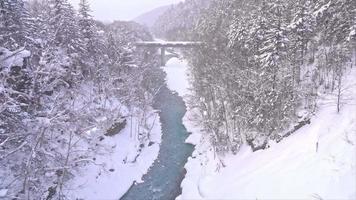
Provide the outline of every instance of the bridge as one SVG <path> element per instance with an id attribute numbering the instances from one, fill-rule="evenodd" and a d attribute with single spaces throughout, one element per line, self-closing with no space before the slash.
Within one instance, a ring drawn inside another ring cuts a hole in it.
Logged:
<path id="1" fill-rule="evenodd" d="M 169 42 L 163 41 L 164 42 L 156 41 L 145 41 L 141 42 L 136 42 L 135 45 L 137 47 L 155 48 L 159 48 L 161 53 L 161 66 L 165 66 L 166 62 L 166 49 L 169 48 L 193 48 L 198 47 L 204 44 L 203 42 L 184 41 L 167 41 Z"/>

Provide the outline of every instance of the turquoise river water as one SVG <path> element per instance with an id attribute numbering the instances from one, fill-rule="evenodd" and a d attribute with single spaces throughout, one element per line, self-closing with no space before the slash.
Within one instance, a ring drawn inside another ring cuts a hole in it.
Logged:
<path id="1" fill-rule="evenodd" d="M 120 200 L 172 200 L 181 194 L 181 190 L 180 185 L 185 175 L 185 171 L 184 166 L 188 158 L 192 153 L 194 149 L 193 145 L 186 144 L 185 141 L 189 134 L 183 124 L 182 119 L 186 112 L 186 106 L 182 98 L 168 89 L 167 87 L 163 87 L 160 91 L 156 98 L 154 108 L 160 111 L 160 115 L 163 135 L 162 136 L 162 141 L 158 158 L 149 171 L 143 178 L 144 183 L 134 184 L 129 190 Z"/>

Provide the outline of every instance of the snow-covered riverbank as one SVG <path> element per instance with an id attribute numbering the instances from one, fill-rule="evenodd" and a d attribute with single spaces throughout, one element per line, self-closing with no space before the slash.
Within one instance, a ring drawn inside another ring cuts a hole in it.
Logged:
<path id="1" fill-rule="evenodd" d="M 203 136 L 202 127 L 199 126 L 197 119 L 197 114 L 195 109 L 189 108 L 189 97 L 190 93 L 189 74 L 189 68 L 188 64 L 185 60 L 176 58 L 171 58 L 167 63 L 168 67 L 164 67 L 164 71 L 166 72 L 167 76 L 167 82 L 168 86 L 171 90 L 176 92 L 182 97 L 185 102 L 187 107 L 187 111 L 183 119 L 183 123 L 186 128 L 191 134 L 186 141 L 187 143 L 191 144 L 196 145 L 195 150 L 192 155 L 188 160 L 185 166 L 187 173 L 181 185 L 183 194 L 182 196 L 178 197 L 178 199 L 192 199 L 201 198 L 197 186 L 198 180 L 201 175 L 207 169 L 203 169 L 208 165 L 201 165 L 204 161 L 208 154 L 210 145 L 209 145 L 208 141 L 203 142 Z M 208 166 L 213 166 L 211 162 Z M 185 196 L 186 193 L 189 196 Z M 204 153 L 203 155 L 202 150 Z"/>
<path id="2" fill-rule="evenodd" d="M 197 119 L 194 109 L 188 109 L 183 123 L 192 134 L 186 141 L 196 145 L 195 151 L 185 166 L 187 173 L 182 183 L 182 195 L 176 199 L 313 199 L 356 199 L 356 193 L 356 92 L 355 69 L 353 69 L 345 82 L 345 88 L 344 97 L 347 101 L 340 113 L 336 113 L 336 97 L 332 95 L 325 96 L 326 102 L 319 102 L 320 108 L 313 118 L 311 124 L 304 127 L 288 138 L 278 144 L 274 144 L 267 150 L 252 152 L 248 146 L 244 145 L 236 156 L 229 155 L 219 159 L 215 156 L 207 138 L 203 137 L 202 127 L 195 123 Z M 177 66 L 172 68 L 164 68 L 168 75 L 168 83 L 170 88 L 176 91 L 188 101 L 189 92 L 188 87 L 187 63 L 176 59 L 170 59 L 170 66 Z"/>
<path id="3" fill-rule="evenodd" d="M 81 171 L 79 176 L 73 180 L 71 185 L 74 189 L 71 197 L 76 198 L 89 199 L 116 199 L 122 197 L 130 188 L 133 182 L 141 183 L 143 177 L 148 171 L 158 156 L 162 137 L 162 126 L 159 115 L 152 110 L 151 116 L 148 122 L 153 124 L 153 128 L 151 131 L 151 141 L 154 141 L 153 145 L 144 148 L 135 162 L 129 162 L 137 156 L 138 142 L 135 138 L 131 136 L 130 121 L 128 121 L 126 128 L 116 135 L 112 137 L 103 139 L 100 145 L 107 147 L 100 152 L 100 156 L 97 156 L 94 162 L 88 165 Z M 173 58 L 168 61 L 167 66 L 163 68 L 167 75 L 166 81 L 169 89 L 175 92 L 184 99 L 187 105 L 189 91 L 188 72 L 188 65 L 184 60 L 180 60 L 176 58 Z M 193 144 L 198 144 L 199 138 L 192 140 L 192 136 L 196 136 L 199 134 L 193 134 L 188 139 Z M 184 120 L 184 124 L 190 124 L 186 114 Z M 136 127 L 137 119 L 133 117 L 133 127 Z"/>
<path id="4" fill-rule="evenodd" d="M 160 145 L 160 151 L 158 157 L 146 175 L 144 175 L 142 183 L 133 185 L 127 193 L 122 198 L 122 200 L 145 199 L 175 199 L 181 192 L 180 185 L 184 177 L 184 167 L 188 159 L 192 154 L 193 150 L 193 146 L 185 143 L 186 140 L 189 134 L 183 125 L 183 118 L 186 112 L 186 107 L 184 101 L 176 92 L 171 91 L 175 89 L 171 85 L 178 82 L 177 78 L 183 78 L 184 73 L 180 67 L 171 62 L 168 62 L 165 68 L 173 71 L 176 76 L 172 79 L 170 72 L 167 81 L 170 86 L 170 89 L 165 86 L 161 87 L 160 91 L 156 94 L 153 107 L 159 111 L 162 129 L 162 141 Z"/>
<path id="5" fill-rule="evenodd" d="M 139 146 L 139 142 L 132 132 L 136 132 L 136 130 L 131 130 L 132 127 L 137 127 L 137 118 L 133 117 L 131 126 L 131 120 L 128 121 L 126 128 L 116 135 L 111 137 L 107 137 L 100 142 L 100 146 L 105 148 L 98 148 L 98 154 L 93 161 L 82 170 L 79 173 L 72 182 L 70 196 L 74 199 L 83 199 L 90 200 L 105 199 L 112 200 L 117 199 L 124 195 L 134 182 L 141 182 L 142 177 L 146 174 L 151 166 L 158 156 L 159 148 L 161 141 L 162 133 L 159 115 L 152 109 L 150 116 L 147 121 L 147 124 L 151 124 L 152 128 L 150 131 L 150 145 L 147 140 L 147 143 L 145 147 Z"/>
<path id="6" fill-rule="evenodd" d="M 320 108 L 312 120 L 312 124 L 304 127 L 293 135 L 278 144 L 274 144 L 267 150 L 252 152 L 248 146 L 244 145 L 236 156 L 228 155 L 224 157 L 217 157 L 209 143 L 209 139 L 199 124 L 197 112 L 194 108 L 189 108 L 183 120 L 184 125 L 191 134 L 186 142 L 196 145 L 195 150 L 185 165 L 187 172 L 181 185 L 183 193 L 176 199 L 289 199 L 293 198 L 306 199 L 354 199 L 356 195 L 356 155 L 356 92 L 356 81 L 351 79 L 356 76 L 356 70 L 354 69 L 350 72 L 349 79 L 345 81 L 345 98 L 350 99 L 344 106 L 340 114 L 337 114 L 334 104 L 329 104 L 336 99 L 331 95 L 324 97 L 329 101 L 326 103 L 320 102 Z M 107 163 L 104 167 L 93 164 L 88 166 L 76 184 L 80 189 L 76 191 L 76 196 L 86 199 L 114 199 L 123 195 L 129 188 L 133 181 L 140 182 L 142 177 L 147 171 L 157 157 L 161 140 L 161 129 L 158 116 L 154 113 L 152 120 L 156 122 L 152 132 L 152 139 L 156 143 L 144 149 L 135 163 L 125 163 L 124 160 L 136 149 L 134 140 L 130 139 L 129 127 L 111 140 L 106 140 L 107 146 L 113 147 L 112 154 L 97 158 L 96 163 Z M 189 72 L 188 63 L 177 58 L 171 58 L 164 69 L 167 74 L 167 83 L 170 90 L 175 91 L 182 97 L 188 106 L 189 96 Z M 100 176 L 91 175 L 96 174 Z"/>
<path id="7" fill-rule="evenodd" d="M 187 171 L 185 178 L 181 184 L 183 194 L 176 199 L 201 199 L 202 197 L 199 190 L 199 182 L 200 178 L 206 176 L 209 171 L 213 171 L 218 161 L 214 159 L 214 155 L 207 137 L 204 137 L 204 133 L 201 126 L 199 123 L 198 110 L 189 107 L 189 96 L 191 93 L 189 89 L 190 88 L 189 77 L 189 65 L 184 59 L 172 58 L 168 62 L 164 70 L 167 74 L 167 82 L 168 86 L 172 91 L 176 91 L 183 99 L 185 102 L 187 107 L 187 111 L 183 119 L 183 124 L 191 135 L 187 138 L 186 143 L 195 145 L 195 150 L 185 166 Z"/>

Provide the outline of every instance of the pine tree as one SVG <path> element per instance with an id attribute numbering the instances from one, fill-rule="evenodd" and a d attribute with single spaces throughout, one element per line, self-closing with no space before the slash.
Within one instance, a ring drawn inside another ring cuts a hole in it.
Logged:
<path id="1" fill-rule="evenodd" d="M 81 0 L 79 6 L 79 25 L 81 37 L 82 41 L 85 46 L 85 50 L 89 55 L 90 56 L 94 56 L 99 52 L 98 49 L 98 43 L 97 38 L 96 27 L 94 21 L 91 16 L 90 13 L 91 12 L 89 4 L 87 0 Z"/>
<path id="2" fill-rule="evenodd" d="M 315 19 L 313 15 L 313 11 L 314 5 L 311 0 L 299 0 L 294 3 L 296 4 L 291 4 L 292 8 L 293 18 L 289 26 L 290 43 L 291 43 L 289 50 L 289 56 L 293 65 L 294 70 L 293 71 L 293 78 L 298 85 L 300 84 L 301 80 L 301 70 L 304 64 L 305 64 L 306 56 L 308 52 L 308 45 L 314 35 Z"/>
<path id="3" fill-rule="evenodd" d="M 25 46 L 28 42 L 29 38 L 28 39 L 29 34 L 28 31 L 29 29 L 28 12 L 25 8 L 25 4 L 23 0 L 2 0 L 0 3 L 0 46 L 6 47 L 12 50 Z"/>
<path id="4" fill-rule="evenodd" d="M 33 39 L 39 41 L 36 43 L 44 44 L 42 43 L 49 42 L 46 40 L 48 40 L 47 36 L 48 36 L 50 32 L 50 28 L 49 23 L 46 19 L 50 17 L 49 12 L 50 12 L 50 8 L 41 1 L 39 0 L 34 0 L 29 3 L 29 12 L 31 17 L 33 21 L 34 26 L 29 30 L 31 30 Z"/>
<path id="5" fill-rule="evenodd" d="M 266 27 L 265 33 L 262 39 L 262 46 L 260 49 L 260 55 L 259 57 L 261 66 L 260 70 L 260 81 L 262 90 L 258 93 L 256 98 L 260 100 L 261 103 L 256 110 L 258 116 L 256 117 L 257 127 L 261 127 L 261 131 L 270 136 L 283 129 L 288 122 L 288 119 L 293 113 L 294 106 L 292 106 L 294 99 L 294 90 L 291 75 L 290 64 L 287 59 L 287 51 L 289 44 L 287 36 L 287 25 L 288 23 L 286 15 L 287 11 L 285 1 L 276 0 L 274 1 L 266 1 L 261 5 L 266 8 L 265 15 Z"/>
<path id="6" fill-rule="evenodd" d="M 77 17 L 75 12 L 72 6 L 65 0 L 51 0 L 50 9 L 51 7 L 50 18 L 49 22 L 52 32 L 52 39 L 55 45 L 65 48 L 68 52 L 77 52 L 81 50 L 81 46 L 78 33 L 79 29 L 76 21 Z"/>

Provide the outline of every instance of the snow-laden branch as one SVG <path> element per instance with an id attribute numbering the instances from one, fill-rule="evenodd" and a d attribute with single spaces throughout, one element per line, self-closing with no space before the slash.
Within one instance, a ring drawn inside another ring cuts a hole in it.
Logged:
<path id="1" fill-rule="evenodd" d="M 0 157 L 0 160 L 2 160 L 15 153 L 20 150 L 27 144 L 29 143 L 26 141 L 23 142 L 23 143 L 13 150 L 5 155 Z"/>

